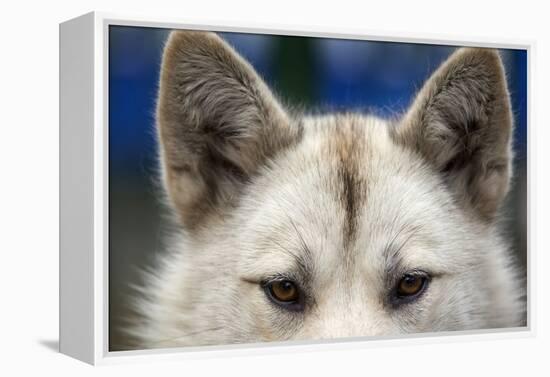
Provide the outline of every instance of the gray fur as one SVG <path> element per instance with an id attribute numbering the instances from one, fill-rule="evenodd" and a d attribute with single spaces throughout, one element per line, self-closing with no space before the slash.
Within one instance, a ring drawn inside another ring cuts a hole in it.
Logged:
<path id="1" fill-rule="evenodd" d="M 512 117 L 504 73 L 498 52 L 484 49 L 459 49 L 430 78 L 402 120 L 390 123 L 375 117 L 358 114 L 332 114 L 316 117 L 292 117 L 284 111 L 251 66 L 220 38 L 212 33 L 180 31 L 171 34 L 164 53 L 157 115 L 164 183 L 173 209 L 178 216 L 181 230 L 136 302 L 144 320 L 131 329 L 142 348 L 326 338 L 520 326 L 525 324 L 524 288 L 508 254 L 508 248 L 497 227 L 498 207 L 510 189 Z M 292 277 L 305 291 L 306 301 L 304 312 L 289 312 L 269 302 L 260 283 L 269 277 L 281 274 Z M 423 295 L 408 305 L 393 305 L 389 295 L 399 278 L 411 270 L 428 271 L 432 280 Z"/>

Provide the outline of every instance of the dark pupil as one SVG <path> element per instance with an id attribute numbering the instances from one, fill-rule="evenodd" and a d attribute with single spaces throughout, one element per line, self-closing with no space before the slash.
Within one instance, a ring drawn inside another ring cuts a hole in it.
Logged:
<path id="1" fill-rule="evenodd" d="M 282 281 L 280 284 L 280 288 L 286 293 L 287 293 L 293 289 L 293 284 L 291 282 L 287 281 Z"/>
<path id="2" fill-rule="evenodd" d="M 417 284 L 417 280 L 418 278 L 414 276 L 406 276 L 404 280 L 405 285 L 406 285 L 409 287 L 413 287 Z"/>

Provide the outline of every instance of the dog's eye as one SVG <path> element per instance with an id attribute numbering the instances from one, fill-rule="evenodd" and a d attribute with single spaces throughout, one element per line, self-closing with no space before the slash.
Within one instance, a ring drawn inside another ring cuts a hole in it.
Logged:
<path id="1" fill-rule="evenodd" d="M 428 279 L 427 275 L 421 274 L 405 274 L 400 280 L 397 285 L 396 292 L 396 296 L 399 298 L 411 298 L 416 296 L 423 292 L 426 287 Z"/>
<path id="2" fill-rule="evenodd" d="M 276 304 L 290 310 L 301 310 L 303 306 L 302 303 L 302 296 L 297 284 L 290 280 L 274 280 L 264 284 L 264 288 L 268 297 Z"/>
<path id="3" fill-rule="evenodd" d="M 298 296 L 298 289 L 294 283 L 290 281 L 286 280 L 278 281 L 269 283 L 269 288 L 272 295 L 277 301 L 284 302 L 292 302 L 297 300 Z"/>

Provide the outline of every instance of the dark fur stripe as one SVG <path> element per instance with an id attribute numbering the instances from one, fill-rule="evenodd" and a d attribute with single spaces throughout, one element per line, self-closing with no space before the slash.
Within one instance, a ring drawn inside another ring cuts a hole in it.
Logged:
<path id="1" fill-rule="evenodd" d="M 362 152 L 364 147 L 357 135 L 357 129 L 353 123 L 343 126 L 337 127 L 337 136 L 334 140 L 336 149 L 339 157 L 339 164 L 337 173 L 341 188 L 339 200 L 342 204 L 346 214 L 344 225 L 344 246 L 347 250 L 349 244 L 354 240 L 357 232 L 359 215 L 366 195 L 365 193 L 366 187 L 364 178 L 361 173 L 361 159 L 364 157 Z"/>

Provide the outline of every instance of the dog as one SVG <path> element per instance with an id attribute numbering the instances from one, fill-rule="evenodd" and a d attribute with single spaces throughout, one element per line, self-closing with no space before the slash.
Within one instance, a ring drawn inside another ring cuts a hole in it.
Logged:
<path id="1" fill-rule="evenodd" d="M 525 287 L 499 226 L 500 208 L 510 186 L 513 156 L 512 147 L 513 119 L 503 64 L 497 50 L 482 48 L 459 48 L 429 77 L 403 116 L 389 120 L 360 113 L 335 113 L 313 116 L 286 110 L 249 63 L 216 33 L 197 31 L 172 31 L 163 53 L 156 114 L 161 178 L 166 198 L 177 223 L 177 231 L 154 271 L 150 272 L 135 302 L 142 319 L 130 330 L 141 348 L 211 345 L 376 336 L 525 326 Z"/>

